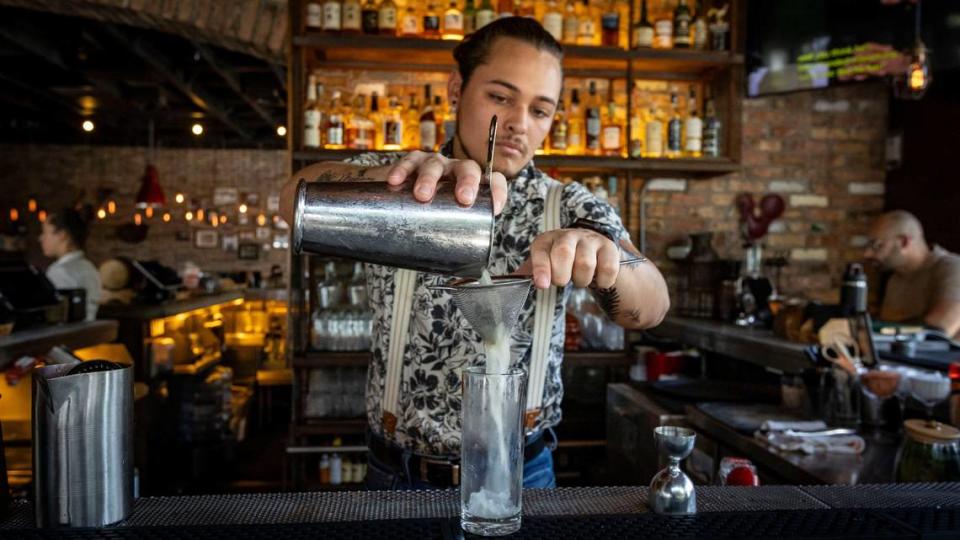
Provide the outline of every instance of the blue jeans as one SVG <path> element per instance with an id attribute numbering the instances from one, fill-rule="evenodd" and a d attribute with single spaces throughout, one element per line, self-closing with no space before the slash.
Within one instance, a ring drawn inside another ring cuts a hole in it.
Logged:
<path id="1" fill-rule="evenodd" d="M 404 471 L 399 471 L 384 463 L 368 452 L 367 457 L 368 461 L 367 472 L 364 482 L 366 490 L 403 490 L 436 489 L 436 486 L 412 476 L 406 463 Z M 551 448 L 548 444 L 538 455 L 525 462 L 523 466 L 523 488 L 555 488 L 556 484 Z M 405 462 L 409 459 L 410 454 L 404 453 Z"/>

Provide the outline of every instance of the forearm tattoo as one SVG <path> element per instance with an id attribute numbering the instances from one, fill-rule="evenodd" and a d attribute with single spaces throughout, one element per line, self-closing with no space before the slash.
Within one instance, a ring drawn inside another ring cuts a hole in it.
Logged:
<path id="1" fill-rule="evenodd" d="M 629 312 L 630 319 L 637 323 L 641 322 L 642 318 L 642 310 L 639 308 L 635 308 Z"/>
<path id="2" fill-rule="evenodd" d="M 615 319 L 618 317 L 620 308 L 620 295 L 615 287 L 606 288 L 590 287 L 597 302 L 601 308 L 607 315 L 611 319 Z"/>

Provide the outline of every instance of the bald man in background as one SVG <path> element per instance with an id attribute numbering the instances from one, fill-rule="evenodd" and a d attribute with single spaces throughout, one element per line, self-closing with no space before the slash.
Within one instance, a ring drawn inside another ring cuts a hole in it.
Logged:
<path id="1" fill-rule="evenodd" d="M 931 248 L 925 240 L 922 226 L 917 218 L 908 212 L 897 210 L 881 215 L 872 226 L 868 243 L 864 253 L 865 258 L 883 271 L 892 272 L 883 295 L 880 317 L 883 321 L 921 324 L 943 330 L 949 336 L 960 339 L 960 256 L 935 245 Z"/>

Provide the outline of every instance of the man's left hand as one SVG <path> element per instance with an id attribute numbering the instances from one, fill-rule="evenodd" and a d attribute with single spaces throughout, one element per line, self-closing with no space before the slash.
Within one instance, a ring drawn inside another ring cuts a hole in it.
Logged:
<path id="1" fill-rule="evenodd" d="M 572 281 L 576 287 L 586 287 L 592 285 L 601 288 L 608 288 L 614 285 L 619 274 L 620 260 L 620 251 L 617 245 L 604 235 L 587 229 L 559 229 L 541 234 L 534 241 L 531 247 L 530 258 L 515 272 L 521 274 L 532 274 L 535 286 L 539 289 L 545 289 L 552 285 L 557 286 L 565 286 Z"/>

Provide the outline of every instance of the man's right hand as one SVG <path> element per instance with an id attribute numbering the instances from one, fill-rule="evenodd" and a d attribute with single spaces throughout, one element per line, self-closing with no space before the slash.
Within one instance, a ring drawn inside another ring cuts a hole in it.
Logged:
<path id="1" fill-rule="evenodd" d="M 482 177 L 482 170 L 479 164 L 472 160 L 461 160 L 448 158 L 438 153 L 430 153 L 413 150 L 389 168 L 386 179 L 389 185 L 398 185 L 410 180 L 414 180 L 414 197 L 421 202 L 430 202 L 436 193 L 436 186 L 442 177 L 456 181 L 455 194 L 458 202 L 465 206 L 470 206 L 474 203 Z M 502 173 L 493 172 L 490 179 L 491 196 L 495 215 L 499 214 L 505 205 L 507 194 L 506 179 Z"/>

